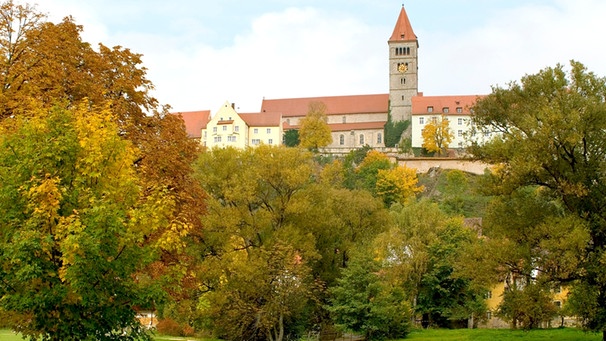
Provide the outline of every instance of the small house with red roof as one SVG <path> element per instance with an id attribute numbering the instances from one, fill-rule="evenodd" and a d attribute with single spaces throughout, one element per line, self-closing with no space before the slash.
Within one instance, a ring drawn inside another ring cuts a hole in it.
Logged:
<path id="1" fill-rule="evenodd" d="M 201 144 L 209 148 L 218 147 L 222 148 L 227 147 L 244 148 L 248 146 L 256 146 L 261 144 L 278 145 L 282 143 L 282 115 L 278 112 L 252 113 L 237 113 L 233 105 L 226 102 L 217 112 L 201 129 Z"/>

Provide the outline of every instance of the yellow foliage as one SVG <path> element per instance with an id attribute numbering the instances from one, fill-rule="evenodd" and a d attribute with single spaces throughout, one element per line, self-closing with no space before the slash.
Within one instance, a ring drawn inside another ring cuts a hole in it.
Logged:
<path id="1" fill-rule="evenodd" d="M 396 168 L 390 169 L 379 169 L 378 171 L 376 187 L 377 194 L 383 198 L 386 203 L 390 205 L 395 202 L 403 202 L 417 193 L 424 191 L 424 186 L 417 186 L 418 180 L 415 169 L 404 167 L 406 166 L 397 166 Z"/>
<path id="2" fill-rule="evenodd" d="M 380 162 L 390 162 L 388 157 L 387 155 L 383 153 L 373 149 L 368 152 L 363 160 L 360 164 L 358 168 L 358 169 L 363 168 L 369 165 Z"/>
<path id="3" fill-rule="evenodd" d="M 438 120 L 430 120 L 425 126 L 422 131 L 423 142 L 422 147 L 430 152 L 434 152 L 441 154 L 445 152 L 454 138 L 454 134 L 449 126 L 449 120 L 444 115 Z"/>

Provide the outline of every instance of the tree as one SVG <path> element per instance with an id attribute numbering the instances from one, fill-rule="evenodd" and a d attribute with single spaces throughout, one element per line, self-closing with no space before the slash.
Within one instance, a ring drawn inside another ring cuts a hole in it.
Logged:
<path id="1" fill-rule="evenodd" d="M 444 115 L 439 119 L 432 119 L 426 124 L 422 131 L 423 142 L 422 147 L 426 149 L 429 152 L 434 152 L 440 155 L 445 155 L 448 148 L 454 137 L 454 134 L 449 126 L 449 120 Z"/>
<path id="2" fill-rule="evenodd" d="M 295 147 L 299 145 L 300 143 L 299 135 L 299 131 L 295 129 L 288 129 L 284 134 L 284 145 L 288 146 L 289 147 Z"/>
<path id="3" fill-rule="evenodd" d="M 364 158 L 355 169 L 355 173 L 350 175 L 355 179 L 353 182 L 353 188 L 364 189 L 376 196 L 376 187 L 378 176 L 380 170 L 390 170 L 393 166 L 387 155 L 376 150 L 369 150 L 366 154 Z"/>
<path id="4" fill-rule="evenodd" d="M 456 272 L 457 259 L 462 256 L 463 246 L 474 241 L 476 237 L 474 231 L 464 227 L 460 218 L 451 218 L 446 216 L 435 203 L 424 200 L 417 202 L 412 200 L 402 204 L 393 204 L 390 211 L 394 222 L 388 231 L 377 235 L 374 242 L 374 249 L 377 253 L 377 258 L 384 262 L 383 271 L 396 283 L 402 287 L 415 316 L 421 316 L 428 324 L 443 327 L 452 327 L 456 321 L 464 320 L 480 314 L 485 311 L 482 294 L 485 290 L 474 284 L 469 276 Z"/>
<path id="5" fill-rule="evenodd" d="M 312 265 L 318 256 L 313 236 L 299 218 L 300 212 L 306 210 L 309 200 L 306 191 L 311 182 L 313 163 L 311 154 L 298 148 L 275 147 L 266 145 L 240 151 L 232 148 L 217 149 L 201 154 L 196 166 L 197 179 L 208 194 L 207 202 L 208 212 L 202 218 L 206 228 L 202 242 L 195 247 L 201 257 L 199 271 L 196 275 L 201 281 L 201 287 L 206 289 L 203 298 L 207 307 L 204 311 L 213 330 L 220 336 L 230 339 L 272 339 L 278 341 L 297 334 L 297 325 L 306 322 L 300 317 L 308 303 L 314 283 L 310 276 Z"/>
<path id="6" fill-rule="evenodd" d="M 363 333 L 367 340 L 397 339 L 403 338 L 408 334 L 410 327 L 410 307 L 401 288 L 384 279 L 380 264 L 367 253 L 365 256 L 359 256 L 353 259 L 349 266 L 343 270 L 343 277 L 338 280 L 338 284 L 330 289 L 332 295 L 331 304 L 328 308 L 339 326 L 346 330 Z"/>
<path id="7" fill-rule="evenodd" d="M 388 208 L 392 204 L 398 202 L 402 203 L 406 200 L 413 197 L 417 193 L 422 192 L 425 188 L 422 186 L 417 186 L 418 180 L 415 169 L 404 167 L 406 166 L 398 166 L 389 170 L 379 169 L 377 174 L 376 189 L 377 196 L 381 197 Z"/>
<path id="8" fill-rule="evenodd" d="M 606 256 L 606 198 L 606 183 L 605 179 L 606 157 L 606 80 L 590 72 L 580 63 L 572 61 L 570 72 L 566 73 L 561 65 L 543 70 L 536 74 L 523 77 L 521 83 L 513 82 L 506 88 L 495 87 L 490 95 L 478 101 L 474 107 L 473 124 L 481 129 L 497 132 L 495 138 L 483 144 L 475 143 L 471 150 L 477 159 L 497 165 L 493 174 L 495 189 L 500 193 L 510 193 L 519 187 L 536 186 L 548 196 L 560 202 L 567 215 L 571 215 L 584 222 L 576 226 L 589 235 L 576 259 L 580 260 L 575 269 L 560 273 L 556 267 L 548 267 L 544 270 L 555 280 L 570 284 L 581 285 L 595 294 L 595 314 L 584 321 L 591 330 L 601 330 L 606 340 L 606 283 L 603 279 L 606 273 L 603 261 Z M 567 224 L 559 224 L 549 233 L 559 233 Z M 538 226 L 526 225 L 528 231 L 534 231 Z"/>
<path id="9" fill-rule="evenodd" d="M 82 28 L 69 17 L 58 23 L 47 22 L 44 15 L 36 11 L 35 6 L 16 4 L 12 1 L 6 1 L 0 7 L 0 60 L 3 66 L 0 79 L 0 121 L 6 121 L 10 125 L 15 118 L 42 116 L 56 106 L 71 111 L 86 102 L 92 108 L 108 108 L 117 127 L 115 135 L 132 144 L 134 170 L 137 174 L 138 185 L 148 198 L 154 198 L 158 192 L 167 191 L 173 197 L 174 203 L 165 207 L 170 210 L 171 218 L 164 221 L 166 225 L 147 236 L 149 244 L 165 241 L 169 235 L 172 242 L 166 243 L 162 258 L 137 274 L 138 279 L 150 281 L 169 281 L 173 289 L 175 280 L 187 280 L 187 271 L 176 271 L 173 265 L 186 266 L 187 255 L 182 243 L 186 237 L 193 241 L 202 233 L 199 217 L 204 210 L 202 203 L 203 193 L 199 185 L 191 176 L 191 163 L 197 154 L 198 146 L 196 142 L 187 138 L 182 120 L 176 116 L 168 114 L 168 107 L 159 107 L 157 100 L 148 93 L 154 87 L 146 77 L 146 70 L 141 64 L 141 55 L 120 46 L 109 48 L 101 44 L 94 50 L 89 43 L 82 41 L 80 35 Z"/>
<path id="10" fill-rule="evenodd" d="M 309 105 L 309 109 L 307 115 L 300 120 L 300 128 L 299 133 L 300 143 L 302 147 L 315 151 L 332 143 L 332 137 L 326 114 L 326 107 L 324 103 L 320 102 L 311 102 Z"/>
<path id="11" fill-rule="evenodd" d="M 26 336 L 46 340 L 126 339 L 145 338 L 146 334 L 135 315 L 135 306 L 149 307 L 156 291 L 134 275 L 155 259 L 157 246 L 170 242 L 170 235 L 158 236 L 153 244 L 145 241 L 169 222 L 174 202 L 168 192 L 160 188 L 143 194 L 133 162 L 136 154 L 133 144 L 118 137 L 118 127 L 108 109 L 90 108 L 87 102 L 72 111 L 56 108 L 47 113 L 43 108 L 32 117 L 8 119 L 3 122 L 0 137 L 0 225 L 0 307 L 13 315 L 12 327 Z"/>

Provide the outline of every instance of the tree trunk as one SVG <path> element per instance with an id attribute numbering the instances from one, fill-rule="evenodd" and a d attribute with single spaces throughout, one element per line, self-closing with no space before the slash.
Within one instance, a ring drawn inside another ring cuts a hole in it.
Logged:
<path id="1" fill-rule="evenodd" d="M 602 333 L 602 341 L 606 341 L 606 330 L 603 330 Z"/>

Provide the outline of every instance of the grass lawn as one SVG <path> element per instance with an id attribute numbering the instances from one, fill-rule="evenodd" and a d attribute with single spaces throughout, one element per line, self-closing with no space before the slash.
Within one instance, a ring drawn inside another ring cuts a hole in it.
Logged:
<path id="1" fill-rule="evenodd" d="M 20 336 L 15 334 L 11 331 L 7 329 L 0 329 L 0 340 L 5 341 L 23 341 L 23 340 Z"/>
<path id="2" fill-rule="evenodd" d="M 20 336 L 15 334 L 11 331 L 7 329 L 0 329 L 0 341 L 24 341 Z M 156 341 L 193 341 L 204 340 L 202 339 L 194 338 L 190 337 L 186 338 L 182 337 L 166 336 L 162 336 L 154 335 L 153 339 Z"/>
<path id="3" fill-rule="evenodd" d="M 539 341 L 601 341 L 601 333 L 592 333 L 572 328 L 565 328 L 563 329 L 544 329 L 528 331 L 501 329 L 461 329 L 449 330 L 441 329 L 415 330 L 411 332 L 406 340 L 427 341 L 449 340 L 460 341 L 465 341 L 469 340 L 478 341 L 501 341 L 516 340 Z"/>

